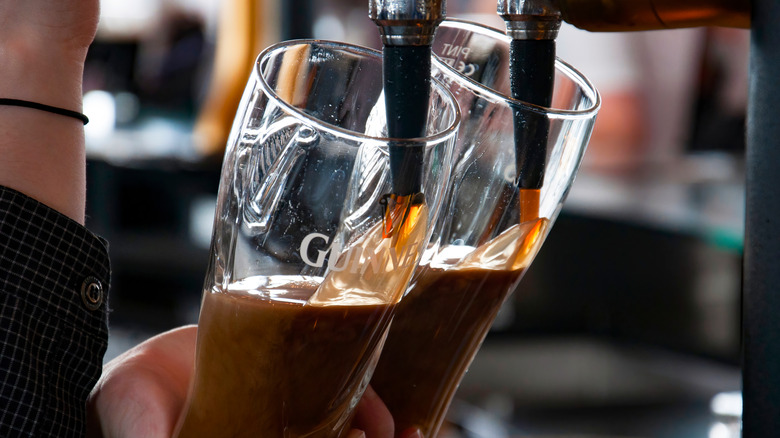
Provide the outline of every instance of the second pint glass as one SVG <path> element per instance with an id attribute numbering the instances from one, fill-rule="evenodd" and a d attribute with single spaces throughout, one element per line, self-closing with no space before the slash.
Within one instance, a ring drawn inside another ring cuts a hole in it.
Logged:
<path id="1" fill-rule="evenodd" d="M 463 116 L 446 201 L 429 246 L 413 279 L 413 285 L 400 303 L 371 384 L 393 413 L 397 433 L 418 426 L 426 438 L 435 438 L 458 386 L 506 298 L 512 293 L 539 250 L 573 180 L 588 141 L 600 103 L 597 91 L 581 74 L 563 62 L 557 61 L 553 108 L 540 107 L 512 99 L 509 87 L 509 40 L 502 32 L 464 21 L 445 20 L 438 28 L 434 45 L 436 77 L 446 83 L 458 101 Z M 540 120 L 549 126 L 544 165 L 543 183 L 540 190 L 519 188 L 517 182 L 517 164 L 523 158 L 514 141 L 515 122 L 530 124 Z"/>

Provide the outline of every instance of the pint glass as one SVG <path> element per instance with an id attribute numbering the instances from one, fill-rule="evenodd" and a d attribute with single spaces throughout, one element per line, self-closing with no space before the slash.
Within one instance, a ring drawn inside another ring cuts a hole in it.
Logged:
<path id="1" fill-rule="evenodd" d="M 347 432 L 353 409 L 367 384 L 397 303 L 407 286 L 428 237 L 429 223 L 435 220 L 451 166 L 451 158 L 460 115 L 452 95 L 439 83 L 433 80 L 427 123 L 427 136 L 408 143 L 424 149 L 422 192 L 406 198 L 392 194 L 388 166 L 388 144 L 403 145 L 406 140 L 386 138 L 381 54 L 365 48 L 323 41 L 291 41 L 270 47 L 261 54 L 244 93 L 227 146 L 221 177 L 210 257 L 199 322 L 195 371 L 185 408 L 177 426 L 177 437 L 341 437 Z"/>

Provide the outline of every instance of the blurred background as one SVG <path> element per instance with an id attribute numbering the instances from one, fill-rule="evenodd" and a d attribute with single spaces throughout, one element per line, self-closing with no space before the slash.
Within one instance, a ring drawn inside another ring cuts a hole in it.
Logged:
<path id="1" fill-rule="evenodd" d="M 739 392 L 740 306 L 744 210 L 744 127 L 747 90 L 748 31 L 728 29 L 695 29 L 617 34 L 593 34 L 565 25 L 558 40 L 558 54 L 590 78 L 602 94 L 603 104 L 583 167 L 552 232 L 536 261 L 504 308 L 468 374 L 449 413 L 450 425 L 441 437 L 599 437 L 726 438 L 739 436 Z M 368 19 L 366 0 L 103 0 L 99 34 L 88 56 L 84 85 L 88 159 L 88 227 L 109 240 L 113 269 L 108 360 L 158 332 L 197 321 L 224 144 L 247 76 L 258 52 L 271 43 L 291 38 L 315 37 L 380 47 L 376 26 Z M 504 29 L 493 0 L 448 0 L 448 16 L 473 20 Z"/>

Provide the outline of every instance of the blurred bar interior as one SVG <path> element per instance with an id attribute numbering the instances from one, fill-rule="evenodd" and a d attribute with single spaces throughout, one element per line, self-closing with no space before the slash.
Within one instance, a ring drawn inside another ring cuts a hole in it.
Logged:
<path id="1" fill-rule="evenodd" d="M 581 173 L 548 240 L 517 291 L 507 303 L 466 378 L 449 415 L 452 424 L 441 437 L 588 436 L 676 438 L 726 438 L 739 436 L 740 325 L 745 192 L 745 120 L 748 84 L 749 30 L 710 28 L 607 34 L 588 33 L 565 24 L 558 39 L 558 55 L 590 77 L 603 96 L 603 105 Z M 88 157 L 88 226 L 109 240 L 113 266 L 111 338 L 106 361 L 154 333 L 197 320 L 224 143 L 251 65 L 262 47 L 283 39 L 314 37 L 381 47 L 375 25 L 369 20 L 365 0 L 147 0 L 131 2 L 102 0 L 102 19 L 98 37 L 89 53 L 84 83 Z M 448 0 L 446 15 L 504 28 L 494 0 Z"/>

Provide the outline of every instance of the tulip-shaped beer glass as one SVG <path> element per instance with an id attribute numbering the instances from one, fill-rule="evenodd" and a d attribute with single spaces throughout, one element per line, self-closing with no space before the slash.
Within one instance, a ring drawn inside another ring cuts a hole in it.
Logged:
<path id="1" fill-rule="evenodd" d="M 371 384 L 393 413 L 397 434 L 411 427 L 420 427 L 427 438 L 436 436 L 458 385 L 487 333 L 501 305 L 514 290 L 542 244 L 573 180 L 590 135 L 600 103 L 598 93 L 582 75 L 561 60 L 557 64 L 552 108 L 530 105 L 511 98 L 509 78 L 509 40 L 502 32 L 467 22 L 446 19 L 438 29 L 434 43 L 436 77 L 448 85 L 460 105 L 462 118 L 448 193 L 428 247 L 412 281 L 412 286 L 400 303 Z M 518 187 L 516 165 L 524 159 L 514 142 L 515 122 L 548 126 L 543 183 L 539 191 Z"/>
<path id="2" fill-rule="evenodd" d="M 224 158 L 210 258 L 199 323 L 195 372 L 187 403 L 177 427 L 177 437 L 342 437 L 348 429 L 351 414 L 369 379 L 395 308 L 419 260 L 450 174 L 453 147 L 460 116 L 457 104 L 444 86 L 433 80 L 425 139 L 403 140 L 385 138 L 384 100 L 382 93 L 382 59 L 380 53 L 350 45 L 320 41 L 293 41 L 272 46 L 260 55 L 241 102 Z M 413 197 L 393 194 L 387 165 L 390 145 L 422 148 L 424 184 Z"/>

